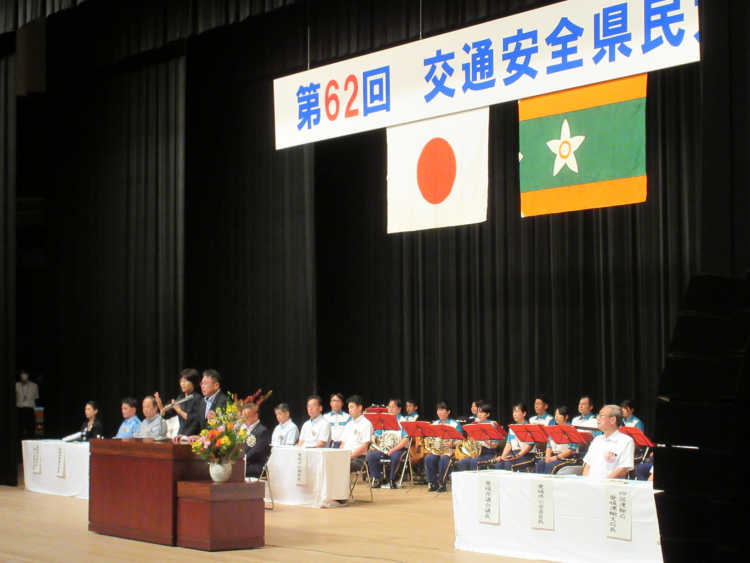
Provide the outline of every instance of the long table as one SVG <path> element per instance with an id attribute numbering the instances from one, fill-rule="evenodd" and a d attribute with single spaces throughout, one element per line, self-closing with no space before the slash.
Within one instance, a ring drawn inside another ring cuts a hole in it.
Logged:
<path id="1" fill-rule="evenodd" d="M 268 461 L 271 488 L 274 502 L 285 504 L 319 508 L 333 505 L 333 500 L 347 500 L 349 495 L 349 481 L 350 451 L 330 448 L 301 448 L 294 446 L 275 446 Z M 305 473 L 304 478 L 305 484 L 298 484 L 299 455 L 304 456 Z M 267 493 L 266 500 L 270 499 Z"/>
<path id="2" fill-rule="evenodd" d="M 26 440 L 22 442 L 25 490 L 30 491 L 85 499 L 89 499 L 89 442 L 70 442 L 66 443 L 59 440 Z"/>
<path id="3" fill-rule="evenodd" d="M 611 482 L 606 480 L 573 476 L 556 477 L 500 471 L 453 472 L 452 481 L 456 549 L 520 558 L 568 563 L 583 563 L 587 562 L 630 563 L 634 561 L 659 563 L 663 562 L 652 483 L 648 482 Z M 631 539 L 616 539 L 608 536 L 612 516 L 610 503 L 619 504 L 620 497 L 612 498 L 613 486 L 630 496 Z M 545 516 L 547 525 L 553 521 L 553 529 L 532 528 L 532 513 L 536 518 L 538 506 L 536 491 L 540 481 L 546 488 L 546 507 L 551 508 Z M 485 513 L 484 490 L 491 487 L 487 476 L 496 478 L 497 490 L 486 497 L 495 496 L 494 501 L 499 509 L 499 523 L 481 522 L 490 512 Z"/>

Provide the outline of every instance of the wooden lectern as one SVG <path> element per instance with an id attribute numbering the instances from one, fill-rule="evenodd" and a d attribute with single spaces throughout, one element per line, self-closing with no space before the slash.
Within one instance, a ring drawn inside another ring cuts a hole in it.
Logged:
<path id="1" fill-rule="evenodd" d="M 190 445 L 144 438 L 140 439 L 106 440 L 91 440 L 90 446 L 89 530 L 101 534 L 167 545 L 175 545 L 177 532 L 177 481 L 204 481 L 210 479 L 207 463 L 192 452 Z M 234 465 L 230 482 L 244 482 L 244 464 L 241 457 Z"/>

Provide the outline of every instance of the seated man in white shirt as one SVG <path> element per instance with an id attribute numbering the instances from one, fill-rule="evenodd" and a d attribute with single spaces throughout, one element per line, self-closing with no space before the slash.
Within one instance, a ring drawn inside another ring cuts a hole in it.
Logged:
<path id="1" fill-rule="evenodd" d="M 349 413 L 352 419 L 346 426 L 344 432 L 340 449 L 350 450 L 350 472 L 359 471 L 365 462 L 366 456 L 374 430 L 372 424 L 363 414 L 363 402 L 361 396 L 353 395 L 347 399 Z"/>
<path id="2" fill-rule="evenodd" d="M 306 421 L 303 426 L 300 435 L 297 446 L 308 448 L 319 448 L 328 447 L 331 435 L 330 423 L 322 416 L 323 405 L 320 396 L 310 396 L 307 402 L 307 410 L 310 420 Z"/>
<path id="3" fill-rule="evenodd" d="M 591 443 L 584 460 L 583 476 L 614 479 L 627 477 L 628 472 L 634 468 L 634 442 L 632 438 L 619 432 L 623 417 L 621 407 L 614 405 L 606 405 L 601 410 L 597 418 L 598 428 L 603 434 L 596 437 Z"/>
<path id="4" fill-rule="evenodd" d="M 329 423 L 331 430 L 331 439 L 333 448 L 339 448 L 346 424 L 351 421 L 351 417 L 347 411 L 343 410 L 344 404 L 344 397 L 339 393 L 333 393 L 330 397 L 331 412 L 322 415 Z"/>
<path id="5" fill-rule="evenodd" d="M 277 420 L 279 423 L 274 429 L 272 436 L 272 445 L 297 445 L 299 434 L 299 430 L 295 423 L 290 420 L 289 405 L 286 403 L 280 403 L 274 410 Z"/>

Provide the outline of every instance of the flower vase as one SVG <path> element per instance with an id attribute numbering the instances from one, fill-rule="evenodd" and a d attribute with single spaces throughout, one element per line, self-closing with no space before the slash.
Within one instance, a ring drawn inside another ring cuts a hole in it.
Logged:
<path id="1" fill-rule="evenodd" d="M 225 462 L 221 463 L 209 463 L 209 472 L 211 477 L 214 482 L 218 483 L 222 483 L 228 481 L 232 473 L 232 462 Z"/>

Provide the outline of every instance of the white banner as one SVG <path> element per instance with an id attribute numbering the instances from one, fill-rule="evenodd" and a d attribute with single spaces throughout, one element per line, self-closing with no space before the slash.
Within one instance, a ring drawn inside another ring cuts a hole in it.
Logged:
<path id="1" fill-rule="evenodd" d="M 484 472 L 479 472 L 477 482 L 478 486 L 477 491 L 478 496 L 477 501 L 477 516 L 480 523 L 500 524 L 500 505 L 499 498 L 500 494 L 499 485 L 499 478 Z"/>
<path id="2" fill-rule="evenodd" d="M 631 491 L 626 487 L 621 487 L 617 485 L 605 485 L 606 510 L 605 515 L 606 533 L 607 537 L 631 541 L 632 537 L 632 500 Z"/>
<path id="3" fill-rule="evenodd" d="M 64 446 L 61 444 L 56 446 L 56 476 L 61 478 L 65 478 L 65 455 Z"/>
<path id="4" fill-rule="evenodd" d="M 32 469 L 33 473 L 37 474 L 41 474 L 41 461 L 40 448 L 40 444 L 34 443 L 32 451 Z"/>
<path id="5" fill-rule="evenodd" d="M 280 149 L 335 137 L 422 120 L 693 62 L 700 60 L 697 0 L 570 0 L 563 2 L 274 80 L 276 148 Z"/>
<path id="6" fill-rule="evenodd" d="M 551 479 L 535 479 L 530 481 L 530 502 L 531 500 L 530 515 L 531 527 L 535 529 L 541 529 L 554 530 L 554 486 Z"/>
<path id="7" fill-rule="evenodd" d="M 306 452 L 301 447 L 300 450 L 296 452 L 295 469 L 295 484 L 303 486 L 307 484 L 306 477 L 307 477 L 306 456 Z"/>

